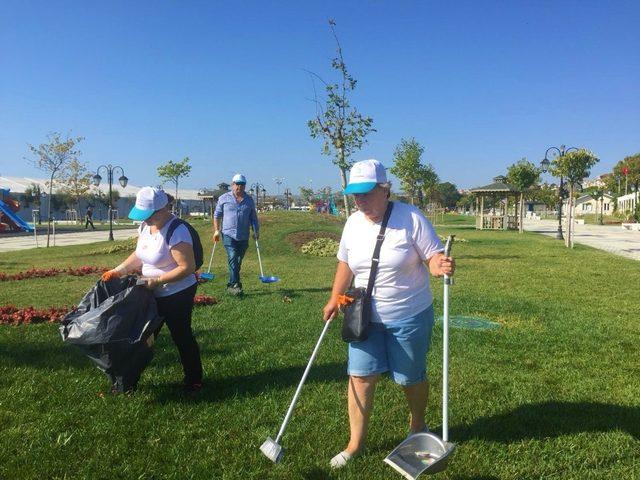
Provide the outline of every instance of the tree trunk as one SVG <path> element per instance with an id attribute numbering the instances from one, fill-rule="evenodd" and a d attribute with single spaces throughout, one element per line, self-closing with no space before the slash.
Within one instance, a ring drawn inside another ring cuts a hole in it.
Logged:
<path id="1" fill-rule="evenodd" d="M 47 248 L 49 248 L 50 244 L 51 219 L 51 201 L 52 189 L 52 185 L 54 174 L 55 173 L 52 173 L 50 178 L 49 193 L 47 201 L 48 199 L 47 216 Z"/>
<path id="2" fill-rule="evenodd" d="M 174 212 L 177 211 L 179 219 L 180 217 L 181 219 L 181 209 L 179 208 L 178 191 L 178 180 L 176 180 L 175 183 L 175 196 L 173 208 L 174 208 Z"/>
<path id="3" fill-rule="evenodd" d="M 570 230 L 571 225 L 570 222 L 570 204 L 571 198 L 569 195 L 567 198 L 566 210 L 565 208 L 566 214 L 566 218 L 565 239 L 565 245 L 568 249 L 569 246 Z"/>
<path id="4" fill-rule="evenodd" d="M 567 247 L 573 248 L 574 223 L 574 203 L 573 194 L 574 192 L 572 183 L 569 189 L 569 207 L 568 228 Z"/>
<path id="5" fill-rule="evenodd" d="M 347 184 L 346 168 L 340 167 L 340 174 L 343 191 L 346 188 Z M 345 210 L 345 212 L 347 219 L 350 215 L 350 208 L 348 200 L 348 195 L 343 193 L 343 198 Z"/>

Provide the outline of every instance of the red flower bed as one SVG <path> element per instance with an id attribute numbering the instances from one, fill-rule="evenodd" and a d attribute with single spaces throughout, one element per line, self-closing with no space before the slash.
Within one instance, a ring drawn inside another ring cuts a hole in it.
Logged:
<path id="1" fill-rule="evenodd" d="M 60 321 L 71 309 L 68 307 L 50 307 L 46 309 L 37 309 L 31 306 L 24 308 L 18 308 L 12 305 L 0 306 L 0 324 L 16 325 L 38 323 L 55 323 Z"/>
<path id="2" fill-rule="evenodd" d="M 218 303 L 217 299 L 215 297 L 207 295 L 196 295 L 194 298 L 194 304 L 198 306 L 210 305 Z"/>
<path id="3" fill-rule="evenodd" d="M 40 323 L 57 323 L 68 313 L 76 307 L 59 307 L 51 307 L 43 309 L 37 309 L 32 306 L 21 308 L 11 305 L 0 306 L 0 325 L 14 325 Z M 194 304 L 198 306 L 212 305 L 218 303 L 215 297 L 208 295 L 196 295 L 194 299 Z"/>
<path id="4" fill-rule="evenodd" d="M 8 274 L 0 272 L 0 282 L 5 281 L 21 280 L 35 278 L 45 278 L 57 276 L 65 274 L 75 276 L 81 276 L 101 274 L 109 268 L 90 266 L 83 266 L 76 268 L 69 267 L 67 268 L 52 268 L 46 269 L 32 268 L 28 270 L 14 274 Z"/>

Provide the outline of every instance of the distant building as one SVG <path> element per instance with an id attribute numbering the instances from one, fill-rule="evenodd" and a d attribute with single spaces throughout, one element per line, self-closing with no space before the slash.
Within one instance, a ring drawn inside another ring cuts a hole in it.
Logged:
<path id="1" fill-rule="evenodd" d="M 591 179 L 585 179 L 582 183 L 582 187 L 586 189 L 586 188 L 593 187 L 604 187 L 605 183 L 604 178 L 609 174 L 603 174 Z"/>
<path id="2" fill-rule="evenodd" d="M 614 208 L 614 198 L 610 195 L 604 193 L 602 200 L 596 199 L 590 195 L 583 195 L 578 198 L 575 203 L 575 214 L 579 216 L 589 214 L 600 214 L 601 212 L 605 215 L 612 215 Z"/>
<path id="3" fill-rule="evenodd" d="M 626 214 L 629 214 L 635 211 L 636 205 L 640 196 L 639 192 L 632 192 L 628 194 L 617 198 L 618 212 Z"/>

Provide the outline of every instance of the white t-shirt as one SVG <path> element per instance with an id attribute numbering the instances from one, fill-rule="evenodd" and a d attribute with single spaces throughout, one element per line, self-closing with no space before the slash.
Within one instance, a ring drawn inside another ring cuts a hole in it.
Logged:
<path id="1" fill-rule="evenodd" d="M 183 242 L 192 245 L 192 240 L 189 231 L 185 225 L 179 225 L 174 231 L 168 245 L 165 239 L 168 227 L 176 217 L 172 216 L 158 232 L 151 234 L 149 226 L 144 223 L 140 225 L 136 251 L 136 255 L 142 262 L 142 276 L 154 278 L 174 269 L 177 265 L 170 252 L 171 248 Z M 196 276 L 192 274 L 180 280 L 162 285 L 154 289 L 154 296 L 163 297 L 171 295 L 192 286 L 196 281 Z"/>
<path id="2" fill-rule="evenodd" d="M 407 318 L 417 314 L 430 306 L 433 300 L 429 284 L 429 273 L 424 261 L 432 257 L 435 253 L 444 251 L 444 247 L 429 221 L 425 217 L 416 207 L 400 202 L 393 202 L 393 209 L 387 227 L 381 249 L 379 266 L 374 285 L 372 296 L 373 321 L 386 323 Z M 355 287 L 367 287 L 374 248 L 381 224 L 369 221 L 362 212 L 357 211 L 348 218 L 343 231 L 337 257 L 339 261 L 347 262 L 355 277 Z"/>

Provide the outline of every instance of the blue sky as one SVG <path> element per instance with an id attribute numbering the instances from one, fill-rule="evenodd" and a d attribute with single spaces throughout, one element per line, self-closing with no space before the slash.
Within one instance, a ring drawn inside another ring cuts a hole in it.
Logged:
<path id="1" fill-rule="evenodd" d="M 338 171 L 321 152 L 321 142 L 310 138 L 306 123 L 315 113 L 311 81 L 305 69 L 332 80 L 329 64 L 336 48 L 326 20 L 334 17 L 349 69 L 359 81 L 353 101 L 360 111 L 373 117 L 376 131 L 354 159 L 377 158 L 391 167 L 393 150 L 401 138 L 414 137 L 425 146 L 424 161 L 433 164 L 441 179 L 465 188 L 485 184 L 522 156 L 539 163 L 547 147 L 561 144 L 590 147 L 601 159 L 593 173 L 607 172 L 621 158 L 640 151 L 640 1 L 461 1 L 457 2 L 345 1 L 152 1 L 4 1 L 0 5 L 0 176 L 44 176 L 26 161 L 29 143 L 39 145 L 52 130 L 84 136 L 82 159 L 92 170 L 104 162 L 123 166 L 133 185 L 157 184 L 156 167 L 170 159 L 192 158 L 193 172 L 183 185 L 197 189 L 226 181 L 238 170 L 275 192 L 274 177 L 286 177 L 285 184 L 295 190 L 302 185 L 338 187 Z"/>

